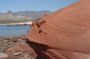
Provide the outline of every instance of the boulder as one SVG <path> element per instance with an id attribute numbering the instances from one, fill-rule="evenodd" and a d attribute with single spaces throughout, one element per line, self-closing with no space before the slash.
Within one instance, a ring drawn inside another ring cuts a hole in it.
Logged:
<path id="1" fill-rule="evenodd" d="M 46 49 L 44 53 L 47 56 L 51 57 L 51 59 L 66 59 L 64 58 L 69 59 L 90 59 L 90 57 L 88 57 L 90 53 L 90 0 L 81 0 L 77 2 L 72 4 L 71 5 L 61 9 L 51 14 L 41 18 L 39 21 L 33 22 L 33 23 L 28 33 L 27 32 L 27 37 L 28 41 L 30 41 L 41 44 L 43 44 L 39 46 L 47 45 L 47 47 L 45 47 Z"/>

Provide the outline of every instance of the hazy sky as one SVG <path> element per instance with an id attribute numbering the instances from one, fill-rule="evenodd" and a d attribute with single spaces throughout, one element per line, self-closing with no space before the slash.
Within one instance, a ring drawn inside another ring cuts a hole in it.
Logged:
<path id="1" fill-rule="evenodd" d="M 76 0 L 0 0 L 0 12 L 5 12 L 10 10 L 16 12 L 17 11 L 30 10 L 38 11 L 41 10 L 47 10 L 54 11 L 68 5 L 72 3 L 78 1 Z"/>

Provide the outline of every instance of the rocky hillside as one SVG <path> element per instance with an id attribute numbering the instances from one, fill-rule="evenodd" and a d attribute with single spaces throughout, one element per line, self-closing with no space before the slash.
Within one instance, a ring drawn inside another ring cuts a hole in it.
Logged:
<path id="1" fill-rule="evenodd" d="M 0 13 L 0 23 L 4 23 L 13 22 L 18 22 L 25 21 L 36 20 L 38 18 L 50 13 L 50 11 L 23 11 L 15 12 L 9 11 L 5 13 Z"/>

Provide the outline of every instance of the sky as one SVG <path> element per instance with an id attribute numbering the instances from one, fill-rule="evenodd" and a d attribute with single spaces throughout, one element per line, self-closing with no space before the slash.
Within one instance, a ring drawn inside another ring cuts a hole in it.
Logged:
<path id="1" fill-rule="evenodd" d="M 35 11 L 39 11 L 44 10 L 55 11 L 66 6 L 68 6 L 68 5 L 73 3 L 77 1 L 78 0 L 0 0 L 0 12 L 4 12 L 11 11 L 15 12 L 20 11 L 28 11 L 26 10 L 30 11 L 28 10 Z"/>

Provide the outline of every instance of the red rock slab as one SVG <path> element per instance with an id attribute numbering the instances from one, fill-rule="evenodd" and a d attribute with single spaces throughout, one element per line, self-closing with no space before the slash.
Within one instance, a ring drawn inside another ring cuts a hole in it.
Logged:
<path id="1" fill-rule="evenodd" d="M 82 0 L 78 2 L 77 2 L 55 12 L 45 17 L 41 18 L 41 20 L 35 23 L 33 23 L 31 28 L 27 35 L 27 38 L 31 41 L 40 43 L 48 45 L 57 49 L 68 50 L 73 51 L 86 52 L 90 52 L 90 46 L 89 48 L 90 44 L 89 45 L 90 41 L 90 0 Z"/>
<path id="2" fill-rule="evenodd" d="M 75 59 L 76 56 L 76 59 L 80 59 L 85 58 L 83 59 L 88 59 L 88 55 L 87 57 L 88 54 L 90 57 L 90 0 L 81 0 L 77 2 L 72 4 L 71 5 L 61 9 L 51 14 L 41 18 L 39 21 L 33 23 L 31 28 L 27 34 L 27 39 L 30 41 L 46 45 L 49 47 L 46 50 L 44 53 L 44 55 L 46 51 L 46 55 L 49 55 L 50 58 L 51 56 L 51 59 L 60 59 L 60 57 L 59 55 L 61 55 L 61 53 L 54 52 L 55 51 L 59 50 L 59 52 L 65 51 L 63 52 L 63 56 L 67 57 L 66 58 L 67 59 Z M 50 49 L 54 50 L 51 52 L 53 52 L 53 55 L 47 51 L 49 49 Z M 58 57 L 53 57 L 54 54 L 55 55 Z M 65 58 L 61 58 L 61 59 L 65 59 Z M 81 56 L 82 54 L 82 58 Z M 70 56 L 72 57 L 69 57 Z"/>

